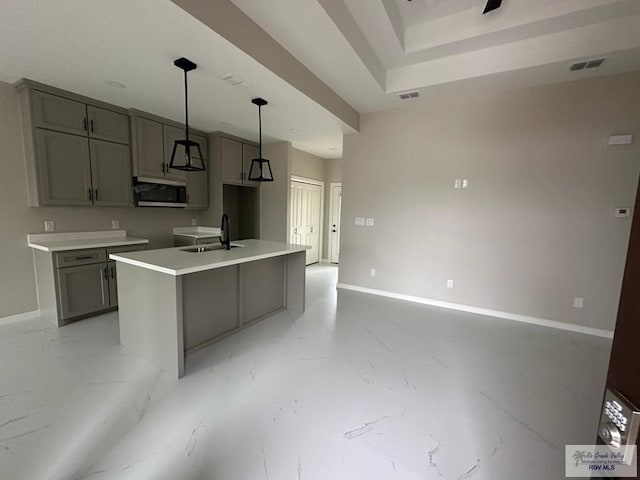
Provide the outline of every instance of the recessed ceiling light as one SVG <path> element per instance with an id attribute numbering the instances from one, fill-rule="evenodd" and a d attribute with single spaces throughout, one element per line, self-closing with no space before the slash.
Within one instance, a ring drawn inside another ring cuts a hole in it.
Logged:
<path id="1" fill-rule="evenodd" d="M 114 88 L 126 88 L 126 85 L 120 82 L 113 80 L 108 80 L 104 82 L 107 85 Z"/>
<path id="2" fill-rule="evenodd" d="M 300 130 L 293 128 L 291 128 L 290 127 L 289 132 L 294 133 L 300 132 L 298 131 Z"/>

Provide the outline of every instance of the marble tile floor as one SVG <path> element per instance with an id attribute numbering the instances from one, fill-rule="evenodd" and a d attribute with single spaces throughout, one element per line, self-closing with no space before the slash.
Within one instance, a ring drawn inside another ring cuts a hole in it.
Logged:
<path id="1" fill-rule="evenodd" d="M 338 268 L 325 265 L 308 268 L 307 312 L 298 318 L 282 313 L 187 358 L 185 378 L 175 381 L 118 345 L 117 313 L 95 317 L 58 329 L 40 319 L 0 324 L 0 478 L 39 480 L 113 479 L 328 480 L 461 479 L 486 480 L 564 479 L 564 444 L 593 443 L 610 347 L 609 340 L 335 289 Z"/>

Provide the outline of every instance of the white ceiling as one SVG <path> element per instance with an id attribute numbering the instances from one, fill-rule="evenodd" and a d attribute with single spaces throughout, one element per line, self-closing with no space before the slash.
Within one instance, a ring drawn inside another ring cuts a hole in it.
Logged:
<path id="1" fill-rule="evenodd" d="M 269 105 L 263 108 L 263 133 L 266 141 L 289 140 L 296 147 L 327 158 L 341 156 L 343 132 L 354 132 L 346 124 L 168 0 L 14 0 L 0 0 L 0 80 L 11 83 L 23 77 L 29 78 L 121 106 L 136 108 L 183 122 L 184 108 L 182 71 L 173 65 L 173 59 L 184 56 L 198 64 L 198 69 L 189 73 L 190 99 L 190 124 L 207 132 L 221 130 L 257 141 L 258 120 L 256 107 L 249 102 L 252 97 L 260 96 L 269 100 Z M 220 78 L 231 73 L 245 81 L 247 86 L 233 87 Z M 111 88 L 105 82 L 112 80 L 120 82 L 127 88 Z"/>
<path id="2" fill-rule="evenodd" d="M 481 92 L 573 80 L 640 69 L 640 0 L 503 0 L 503 8 L 482 16 L 483 0 L 243 0 L 216 0 L 217 5 L 235 5 L 310 71 L 360 113 L 417 104 L 443 92 Z M 266 141 L 290 140 L 295 147 L 328 158 L 342 156 L 342 134 L 355 132 L 347 123 L 313 100 L 302 84 L 281 71 L 280 77 L 169 0 L 0 0 L 0 80 L 12 82 L 25 77 L 119 105 L 137 108 L 179 121 L 183 121 L 182 72 L 171 64 L 176 57 L 185 56 L 200 66 L 190 74 L 190 120 L 194 127 L 207 131 L 223 130 L 249 139 L 257 139 L 257 111 L 249 99 L 259 95 L 270 101 L 263 111 L 263 130 Z M 602 68 L 572 72 L 567 67 L 578 60 L 606 57 Z M 399 101 L 397 92 L 419 89 L 422 99 Z M 220 79 L 230 73 L 245 81 L 244 86 L 234 87 Z M 109 87 L 105 82 L 113 79 L 126 85 L 124 89 Z"/>
<path id="3" fill-rule="evenodd" d="M 482 79 L 483 85 L 491 85 L 484 77 L 495 77 L 501 88 L 513 88 L 523 85 L 557 82 L 636 70 L 640 70 L 640 0 L 504 0 L 502 8 L 482 16 L 485 0 L 275 0 L 268 1 L 231 0 L 319 77 L 360 112 L 374 111 L 408 105 L 395 96 L 399 91 L 418 90 L 425 95 L 430 88 L 443 85 L 472 85 L 469 80 Z M 602 68 L 569 73 L 568 67 L 577 60 L 604 57 L 608 58 Z"/>

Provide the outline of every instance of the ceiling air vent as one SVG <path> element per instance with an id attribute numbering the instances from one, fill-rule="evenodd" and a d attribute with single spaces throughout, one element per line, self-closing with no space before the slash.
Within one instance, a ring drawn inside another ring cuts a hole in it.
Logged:
<path id="1" fill-rule="evenodd" d="M 409 91 L 411 92 L 407 92 L 399 93 L 398 96 L 400 99 L 405 100 L 411 99 L 420 97 L 419 96 L 419 92 L 417 91 Z"/>
<path id="2" fill-rule="evenodd" d="M 575 71 L 587 69 L 598 68 L 604 63 L 605 59 L 601 58 L 602 59 L 597 59 L 588 61 L 584 61 L 573 64 L 570 67 L 570 71 Z"/>
<path id="3" fill-rule="evenodd" d="M 229 74 L 218 78 L 228 83 L 232 86 L 237 87 L 247 87 L 249 86 L 245 81 L 238 77 L 232 74 Z"/>

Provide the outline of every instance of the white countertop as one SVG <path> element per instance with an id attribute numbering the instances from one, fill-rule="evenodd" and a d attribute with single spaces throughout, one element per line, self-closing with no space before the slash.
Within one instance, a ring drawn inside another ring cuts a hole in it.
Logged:
<path id="1" fill-rule="evenodd" d="M 305 251 L 310 247 L 303 245 L 296 245 L 251 239 L 232 242 L 232 245 L 243 245 L 229 250 L 216 250 L 208 252 L 196 253 L 182 251 L 185 249 L 194 247 L 181 247 L 142 251 L 119 254 L 111 254 L 110 259 L 163 273 L 176 276 L 248 262 Z"/>
<path id="2" fill-rule="evenodd" d="M 192 227 L 177 227 L 173 229 L 173 234 L 176 235 L 199 239 L 207 238 L 220 237 L 221 235 L 221 229 L 216 227 L 194 226 Z"/>
<path id="3" fill-rule="evenodd" d="M 110 230 L 106 231 L 82 232 L 47 233 L 41 234 L 27 234 L 28 246 L 35 249 L 50 252 L 82 249 L 107 247 L 128 245 L 145 244 L 149 243 L 148 239 L 127 236 L 126 230 Z"/>

